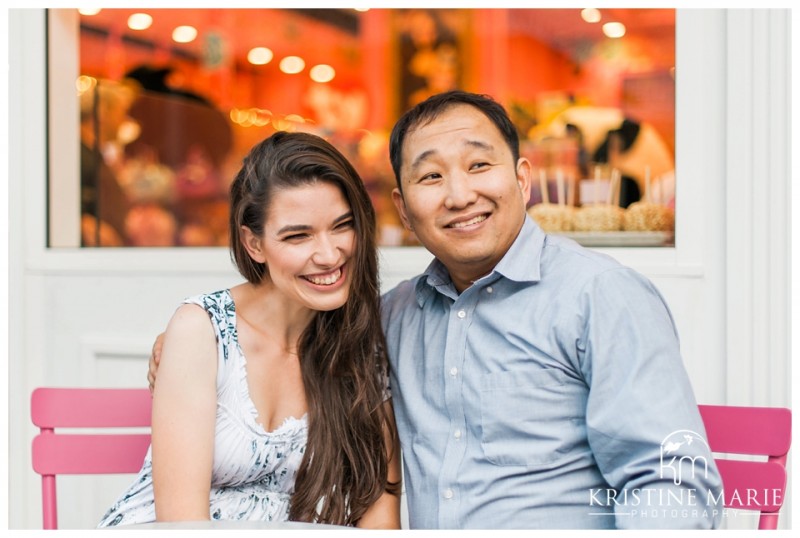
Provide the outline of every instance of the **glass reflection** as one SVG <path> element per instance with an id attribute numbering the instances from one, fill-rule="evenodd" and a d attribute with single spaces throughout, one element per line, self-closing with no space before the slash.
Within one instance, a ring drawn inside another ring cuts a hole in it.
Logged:
<path id="1" fill-rule="evenodd" d="M 227 187 L 244 154 L 255 143 L 275 130 L 306 130 L 327 137 L 351 159 L 368 186 L 377 209 L 381 245 L 417 245 L 413 234 L 402 228 L 390 199 L 395 183 L 388 161 L 388 132 L 399 113 L 433 93 L 455 88 L 491 94 L 507 108 L 520 131 L 523 155 L 533 163 L 536 177 L 528 211 L 547 231 L 567 234 L 588 245 L 671 245 L 674 226 L 674 9 L 603 9 L 584 20 L 580 9 L 235 9 L 154 9 L 150 28 L 134 31 L 125 26 L 134 9 L 104 9 L 93 15 L 80 15 L 81 245 L 86 246 L 224 246 L 227 242 Z M 186 43 L 172 41 L 172 31 L 181 25 L 197 28 L 198 38 Z M 309 69 L 282 73 L 279 66 L 286 57 L 298 57 Z M 622 22 L 625 36 L 615 39 L 602 35 L 604 23 Z M 258 48 L 270 51 L 270 61 L 248 62 L 248 54 Z M 325 77 L 309 78 L 322 65 L 329 69 Z"/>

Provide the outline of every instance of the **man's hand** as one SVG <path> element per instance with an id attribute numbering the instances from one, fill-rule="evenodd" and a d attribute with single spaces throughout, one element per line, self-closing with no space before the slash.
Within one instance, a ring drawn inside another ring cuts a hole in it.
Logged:
<path id="1" fill-rule="evenodd" d="M 151 394 L 153 393 L 157 372 L 159 365 L 163 343 L 164 333 L 162 333 L 157 336 L 152 349 L 149 361 L 147 377 Z"/>

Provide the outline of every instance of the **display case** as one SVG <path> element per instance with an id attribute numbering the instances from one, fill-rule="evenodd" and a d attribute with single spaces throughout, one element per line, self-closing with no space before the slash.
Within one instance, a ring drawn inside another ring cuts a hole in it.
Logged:
<path id="1" fill-rule="evenodd" d="M 534 178 L 528 213 L 549 233 L 563 234 L 592 247 L 669 247 L 675 245 L 675 9 L 168 9 L 125 9 L 91 10 L 49 9 L 53 35 L 60 33 L 72 46 L 59 45 L 51 59 L 52 97 L 64 102 L 77 86 L 77 104 L 51 110 L 51 126 L 75 124 L 81 142 L 73 147 L 51 138 L 52 154 L 79 164 L 80 177 L 51 173 L 50 224 L 49 247 L 213 247 L 226 245 L 226 190 L 247 149 L 276 130 L 302 130 L 325 136 L 346 154 L 364 179 L 377 211 L 380 246 L 420 246 L 412 232 L 402 227 L 390 197 L 396 182 L 388 160 L 388 133 L 399 114 L 432 93 L 457 88 L 493 95 L 508 111 L 519 131 L 522 157 L 531 161 Z M 79 198 L 80 215 L 62 205 Z M 609 25 L 623 28 L 616 33 L 608 31 Z"/>

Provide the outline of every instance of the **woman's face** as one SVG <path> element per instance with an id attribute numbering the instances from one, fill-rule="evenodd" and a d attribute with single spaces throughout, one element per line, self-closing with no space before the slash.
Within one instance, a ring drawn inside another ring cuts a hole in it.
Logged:
<path id="1" fill-rule="evenodd" d="M 351 280 L 350 261 L 354 253 L 356 240 L 352 211 L 340 189 L 332 183 L 322 181 L 311 184 L 278 190 L 273 196 L 267 215 L 263 236 L 256 238 L 262 259 L 257 259 L 252 250 L 251 255 L 258 261 L 266 264 L 270 280 L 278 290 L 289 298 L 313 310 L 326 311 L 341 307 L 347 301 Z"/>

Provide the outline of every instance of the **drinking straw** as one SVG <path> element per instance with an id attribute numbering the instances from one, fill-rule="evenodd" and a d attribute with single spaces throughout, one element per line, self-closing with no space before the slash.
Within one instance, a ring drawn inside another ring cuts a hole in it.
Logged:
<path id="1" fill-rule="evenodd" d="M 548 192 L 546 172 L 543 167 L 539 169 L 540 190 L 541 190 L 542 203 L 549 203 L 549 199 Z"/>
<path id="2" fill-rule="evenodd" d="M 594 203 L 600 203 L 600 179 L 601 171 L 599 166 L 595 166 L 594 183 L 593 181 L 594 189 Z"/>

